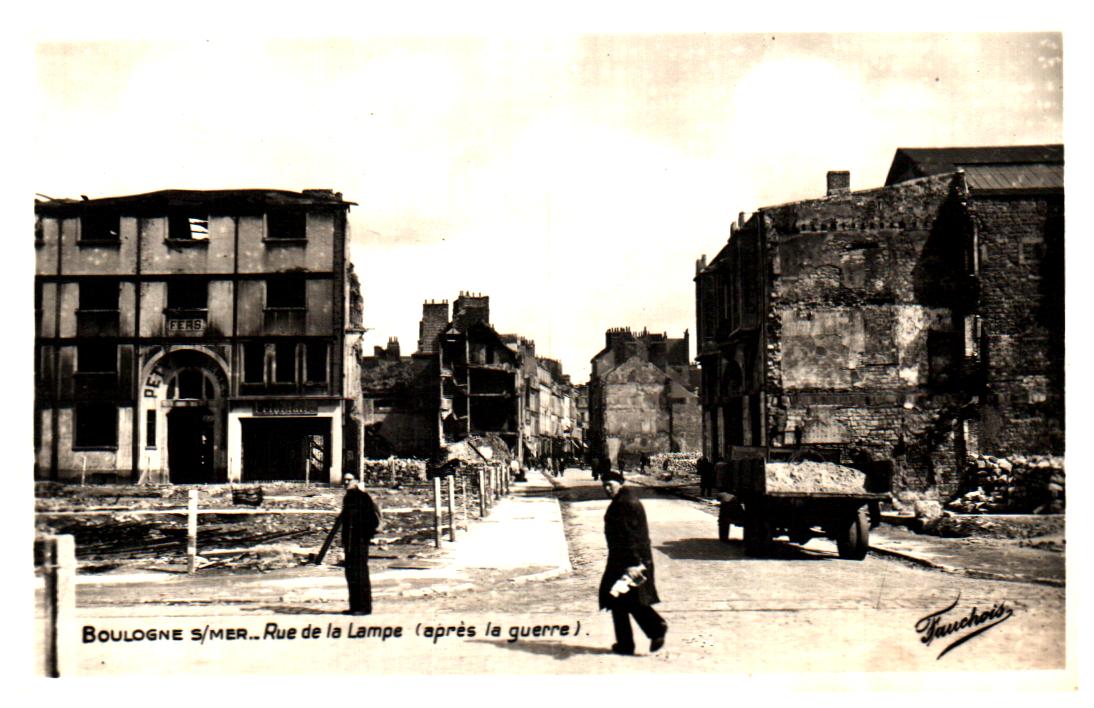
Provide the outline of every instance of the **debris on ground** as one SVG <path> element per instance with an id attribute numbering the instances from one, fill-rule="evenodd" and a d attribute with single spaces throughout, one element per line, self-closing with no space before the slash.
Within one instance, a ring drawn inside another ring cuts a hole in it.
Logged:
<path id="1" fill-rule="evenodd" d="M 260 485 L 148 486 L 124 485 L 86 486 L 39 482 L 36 489 L 36 531 L 45 534 L 68 534 L 74 536 L 80 571 L 100 573 L 136 568 L 168 570 L 186 566 L 187 506 L 190 489 L 199 489 L 198 555 L 204 560 L 197 565 L 203 571 L 239 572 L 291 567 L 311 562 L 334 523 L 342 501 L 342 490 L 334 487 L 290 483 L 264 483 Z M 372 543 L 376 553 L 405 557 L 432 543 L 434 537 L 432 485 L 421 483 L 393 488 L 368 488 L 383 511 L 383 527 Z M 456 512 L 458 524 L 471 513 L 477 513 L 478 501 L 474 485 L 466 485 L 466 498 L 457 489 Z M 340 542 L 336 540 L 325 562 L 336 565 L 341 559 Z"/>
<path id="2" fill-rule="evenodd" d="M 1042 455 L 1018 456 L 1005 458 L 983 455 L 977 458 L 972 483 L 976 487 L 947 505 L 950 510 L 966 513 L 1014 513 L 1059 514 L 1065 512 L 1065 477 L 1063 457 Z"/>

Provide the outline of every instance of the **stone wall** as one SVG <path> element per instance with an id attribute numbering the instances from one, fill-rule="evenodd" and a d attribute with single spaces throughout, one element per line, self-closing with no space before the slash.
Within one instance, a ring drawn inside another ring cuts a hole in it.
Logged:
<path id="1" fill-rule="evenodd" d="M 772 446 L 824 446 L 838 449 L 841 461 L 884 460 L 894 462 L 894 488 L 957 490 L 965 463 L 960 396 L 955 393 L 961 373 L 965 290 L 963 245 L 967 226 L 952 176 L 918 180 L 899 186 L 786 205 L 761 212 L 766 243 L 769 296 L 766 326 L 766 390 L 781 393 L 767 398 L 767 422 Z"/>
<path id="2" fill-rule="evenodd" d="M 976 198 L 972 203 L 979 244 L 981 351 L 987 385 L 980 430 L 982 451 L 996 455 L 1047 453 L 1061 454 L 1064 450 L 1064 314 L 1063 197 L 1034 198 Z"/>

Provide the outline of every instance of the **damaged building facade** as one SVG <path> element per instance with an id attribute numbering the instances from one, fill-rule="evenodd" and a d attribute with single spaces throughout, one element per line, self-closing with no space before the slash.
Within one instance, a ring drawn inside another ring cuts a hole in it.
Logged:
<path id="1" fill-rule="evenodd" d="M 464 292 L 451 304 L 446 300 L 424 302 L 416 352 L 404 357 L 395 338 L 361 361 L 366 433 L 366 454 L 371 457 L 433 457 L 443 445 L 475 436 L 497 435 L 513 453 L 524 457 L 573 450 L 576 433 L 572 386 L 556 361 L 536 356 L 534 342 L 518 335 L 498 333 L 490 323 L 489 296 Z"/>
<path id="2" fill-rule="evenodd" d="M 357 361 L 361 323 L 361 298 L 346 258 L 346 218 L 351 203 L 329 190 L 234 190 L 212 191 L 171 190 L 116 198 L 36 201 L 35 475 L 39 479 L 77 479 L 161 483 L 207 483 L 276 480 L 336 482 L 359 462 L 361 445 Z"/>
<path id="3" fill-rule="evenodd" d="M 588 446 L 593 457 L 607 456 L 615 464 L 622 458 L 627 466 L 635 466 L 644 454 L 699 451 L 701 442 L 701 425 L 698 392 L 698 370 L 689 360 L 689 333 L 680 338 L 668 338 L 667 333 L 633 332 L 627 327 L 607 330 L 605 348 L 591 360 L 591 374 L 588 386 Z"/>
<path id="4" fill-rule="evenodd" d="M 848 172 L 829 172 L 827 197 L 764 208 L 732 225 L 729 242 L 708 265 L 703 257 L 697 264 L 696 289 L 704 452 L 714 460 L 804 446 L 827 457 L 854 464 L 892 463 L 895 489 L 934 490 L 945 496 L 961 491 L 965 472 L 977 455 L 1062 454 L 1064 442 L 1063 319 L 1063 146 L 898 150 L 884 187 L 851 193 Z"/>

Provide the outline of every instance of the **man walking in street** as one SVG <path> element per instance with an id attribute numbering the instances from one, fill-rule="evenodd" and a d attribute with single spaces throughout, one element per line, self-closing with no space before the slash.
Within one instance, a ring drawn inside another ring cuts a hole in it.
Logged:
<path id="1" fill-rule="evenodd" d="M 646 515 L 642 504 L 634 490 L 626 486 L 622 475 L 609 471 L 602 474 L 602 482 L 606 494 L 612 499 L 604 516 L 608 555 L 598 594 L 599 608 L 611 610 L 616 640 L 612 647 L 613 654 L 634 655 L 635 647 L 630 618 L 634 618 L 645 635 L 651 640 L 649 652 L 656 652 L 664 645 L 667 624 L 651 605 L 660 602 L 655 584 L 654 569 Z"/>
<path id="2" fill-rule="evenodd" d="M 348 588 L 350 608 L 345 614 L 358 615 L 370 615 L 372 610 L 371 586 L 368 565 L 368 553 L 371 540 L 380 526 L 381 520 L 380 509 L 353 474 L 347 472 L 342 479 L 345 490 L 341 517 L 345 572 Z"/>

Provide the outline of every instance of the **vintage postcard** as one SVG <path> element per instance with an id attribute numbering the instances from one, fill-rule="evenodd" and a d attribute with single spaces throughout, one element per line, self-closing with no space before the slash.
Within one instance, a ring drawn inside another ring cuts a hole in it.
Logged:
<path id="1" fill-rule="evenodd" d="M 1069 648 L 1065 380 L 1065 161 L 1063 78 L 1070 35 L 1041 23 L 999 31 L 767 31 L 762 27 L 510 30 L 355 28 L 367 12 L 288 32 L 36 36 L 33 48 L 33 258 L 20 261 L 35 331 L 19 416 L 32 411 L 33 457 L 11 474 L 33 479 L 34 576 L 33 673 L 40 677 L 468 676 L 720 676 L 794 691 L 830 686 L 922 690 L 926 685 L 1071 691 L 1079 680 Z"/>

